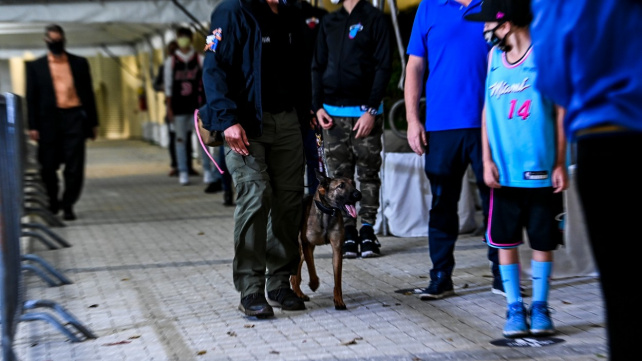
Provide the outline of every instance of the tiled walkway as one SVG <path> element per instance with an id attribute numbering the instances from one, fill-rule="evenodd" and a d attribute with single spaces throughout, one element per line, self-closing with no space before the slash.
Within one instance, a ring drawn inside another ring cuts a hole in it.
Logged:
<path id="1" fill-rule="evenodd" d="M 77 220 L 53 229 L 73 246 L 52 250 L 33 240 L 25 251 L 40 256 L 72 280 L 73 284 L 50 287 L 33 273 L 24 273 L 27 299 L 45 299 L 57 302 L 99 337 L 72 343 L 51 324 L 41 321 L 20 323 L 14 345 L 15 354 L 23 361 L 90 361 L 293 360 L 603 360 L 607 356 L 602 301 L 598 281 L 592 277 L 554 279 L 550 297 L 554 320 L 562 343 L 545 347 L 497 347 L 490 342 L 501 338 L 505 309 L 504 297 L 490 293 L 491 277 L 483 243 L 476 237 L 463 235 L 457 243 L 454 279 L 457 296 L 437 301 L 422 302 L 416 294 L 395 291 L 426 286 L 430 264 L 426 238 L 381 237 L 383 257 L 371 259 L 344 260 L 343 291 L 348 310 L 337 311 L 333 309 L 331 256 L 329 247 L 317 247 L 316 256 L 321 285 L 315 294 L 303 288 L 311 297 L 306 311 L 284 312 L 275 308 L 276 317 L 266 320 L 248 319 L 237 310 L 239 296 L 232 283 L 233 207 L 223 207 L 222 193 L 206 194 L 200 177 L 192 177 L 192 186 L 179 186 L 177 178 L 168 177 L 168 155 L 166 149 L 140 141 L 100 141 L 89 144 L 87 178 L 83 195 L 76 208 Z"/>

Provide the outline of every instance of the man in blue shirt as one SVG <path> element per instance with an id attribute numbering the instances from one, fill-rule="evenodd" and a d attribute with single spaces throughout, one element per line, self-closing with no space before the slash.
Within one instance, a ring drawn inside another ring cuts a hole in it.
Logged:
<path id="1" fill-rule="evenodd" d="M 404 93 L 408 126 L 408 142 L 414 152 L 421 156 L 425 153 L 425 171 L 431 184 L 432 200 L 428 232 L 429 250 L 433 267 L 430 272 L 430 284 L 419 297 L 423 300 L 439 299 L 453 294 L 452 273 L 455 265 L 454 248 L 459 233 L 458 202 L 460 197 L 463 177 L 470 164 L 475 174 L 482 201 L 484 218 L 487 218 L 489 191 L 483 180 L 481 137 L 481 119 L 486 71 L 488 46 L 482 36 L 482 24 L 464 21 L 464 13 L 480 5 L 480 0 L 422 0 L 417 11 L 407 51 L 409 57 L 407 67 Z M 504 293 L 498 266 L 497 250 L 489 247 L 487 257 L 491 260 L 494 280 L 492 289 L 494 293 Z M 419 101 L 422 94 L 424 74 L 427 68 L 429 75 L 425 84 L 426 111 L 425 126 L 419 115 Z"/>
<path id="2" fill-rule="evenodd" d="M 641 321 L 638 298 L 626 294 L 631 285 L 629 276 L 639 274 L 639 232 L 636 227 L 642 217 L 642 189 L 635 171 L 641 153 L 642 135 L 642 49 L 638 34 L 642 33 L 642 0 L 601 1 L 591 0 L 532 0 L 534 18 L 531 29 L 536 64 L 540 71 L 536 84 L 540 91 L 567 109 L 565 131 L 571 142 L 576 142 L 576 181 L 587 227 L 588 236 L 599 273 L 605 302 L 608 342 L 611 360 L 628 360 L 638 351 L 637 332 L 631 332 Z"/>

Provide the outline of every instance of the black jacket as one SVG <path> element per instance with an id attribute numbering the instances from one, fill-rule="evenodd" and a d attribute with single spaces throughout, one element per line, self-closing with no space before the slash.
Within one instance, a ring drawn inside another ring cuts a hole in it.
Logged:
<path id="1" fill-rule="evenodd" d="M 220 38 L 215 49 L 206 50 L 203 73 L 203 82 L 207 104 L 199 109 L 205 126 L 209 130 L 222 131 L 235 124 L 241 124 L 248 136 L 259 136 L 262 132 L 261 76 L 262 72 L 262 35 L 255 15 L 262 11 L 269 11 L 263 0 L 225 0 L 216 7 L 211 16 L 210 35 L 217 29 L 221 29 Z M 293 6 L 281 6 L 278 14 L 284 16 L 284 21 L 291 22 L 293 29 L 292 44 L 298 48 L 297 57 L 293 59 L 281 59 L 291 65 L 292 72 L 291 76 L 302 80 L 296 83 L 300 89 L 292 92 L 298 96 L 293 101 L 300 115 L 308 113 L 310 107 L 309 68 L 305 62 L 304 32 L 302 16 L 299 10 Z"/>
<path id="2" fill-rule="evenodd" d="M 391 75 L 392 67 L 390 26 L 384 14 L 366 0 L 360 0 L 349 15 L 343 7 L 323 17 L 317 38 L 317 42 L 312 64 L 312 105 L 315 112 L 325 103 L 339 106 L 359 106 L 364 105 L 374 108 L 378 108 L 385 94 Z"/>
<path id="3" fill-rule="evenodd" d="M 57 107 L 55 93 L 47 56 L 46 55 L 35 60 L 26 62 L 26 76 L 27 84 L 26 95 L 29 130 L 39 130 L 40 141 L 44 142 L 53 141 L 56 136 L 57 112 Z M 85 137 L 89 138 L 93 136 L 93 128 L 98 126 L 98 122 L 95 99 L 88 60 L 82 57 L 67 53 L 76 91 L 86 115 L 85 123 L 83 125 Z"/>

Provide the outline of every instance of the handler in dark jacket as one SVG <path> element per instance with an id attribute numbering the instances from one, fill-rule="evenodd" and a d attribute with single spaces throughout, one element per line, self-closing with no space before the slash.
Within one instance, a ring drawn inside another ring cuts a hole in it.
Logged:
<path id="1" fill-rule="evenodd" d="M 41 168 L 41 176 L 49 197 L 50 209 L 55 215 L 62 206 L 65 220 L 75 220 L 73 206 L 79 198 L 83 186 L 85 158 L 85 142 L 87 138 L 95 139 L 98 123 L 96 108 L 89 65 L 86 59 L 64 51 L 65 37 L 63 29 L 58 25 L 52 24 L 45 28 L 45 41 L 49 50 L 48 55 L 26 63 L 27 94 L 29 134 L 31 139 L 38 142 L 38 158 Z M 56 172 L 61 164 L 65 164 L 63 173 L 64 183 L 64 190 L 61 201 L 59 197 L 59 180 Z"/>
<path id="2" fill-rule="evenodd" d="M 199 110 L 205 127 L 211 130 L 224 131 L 226 162 L 237 190 L 237 205 L 235 215 L 233 278 L 235 287 L 241 294 L 240 310 L 248 316 L 269 317 L 274 315 L 271 305 L 280 307 L 284 310 L 303 310 L 305 305 L 290 288 L 289 277 L 297 271 L 299 259 L 298 237 L 303 191 L 304 157 L 299 116 L 309 114 L 309 63 L 306 64 L 303 23 L 299 10 L 281 0 L 225 0 L 216 7 L 211 16 L 211 32 L 207 39 L 203 78 L 207 104 Z M 266 290 L 270 304 L 265 298 Z"/>

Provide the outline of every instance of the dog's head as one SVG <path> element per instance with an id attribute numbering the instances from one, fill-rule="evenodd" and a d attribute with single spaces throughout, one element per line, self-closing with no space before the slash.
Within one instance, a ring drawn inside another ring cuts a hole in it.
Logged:
<path id="1" fill-rule="evenodd" d="M 357 212 L 355 207 L 356 203 L 361 200 L 362 196 L 361 192 L 356 187 L 355 183 L 352 179 L 345 177 L 338 177 L 330 178 L 317 171 L 317 178 L 319 181 L 318 193 L 320 198 L 322 198 L 326 206 L 338 209 L 344 214 L 348 215 L 353 218 L 357 218 Z"/>

